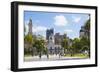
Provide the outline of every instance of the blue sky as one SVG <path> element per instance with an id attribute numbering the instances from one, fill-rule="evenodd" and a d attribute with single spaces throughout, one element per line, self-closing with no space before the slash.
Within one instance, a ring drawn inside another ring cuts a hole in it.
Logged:
<path id="1" fill-rule="evenodd" d="M 28 11 L 24 11 L 24 20 L 25 26 L 27 30 L 26 34 L 28 31 L 28 25 L 30 17 L 32 19 L 32 23 L 33 33 L 34 34 L 38 35 L 39 34 L 45 37 L 46 35 L 46 29 L 54 28 L 54 33 L 58 33 L 62 34 L 66 33 L 68 37 L 73 38 L 71 39 L 78 37 L 79 37 L 79 32 L 81 28 L 81 26 L 83 26 L 85 22 L 89 19 L 89 15 L 87 14 L 83 14 L 79 13 L 75 14 L 77 13 L 60 13 L 54 12 L 56 13 L 52 12 L 40 12 Z"/>

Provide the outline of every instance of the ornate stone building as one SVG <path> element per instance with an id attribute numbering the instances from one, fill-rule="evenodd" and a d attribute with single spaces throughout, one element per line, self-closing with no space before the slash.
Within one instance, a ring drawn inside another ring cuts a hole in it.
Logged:
<path id="1" fill-rule="evenodd" d="M 80 38 L 84 37 L 89 38 L 90 32 L 87 30 L 86 30 L 84 26 L 82 26 L 80 32 Z"/>
<path id="2" fill-rule="evenodd" d="M 31 34 L 32 36 L 32 19 L 30 19 L 28 24 L 29 30 L 28 29 L 28 34 Z"/>
<path id="3" fill-rule="evenodd" d="M 64 54 L 64 50 L 61 46 L 61 41 L 63 37 L 62 35 L 56 34 L 54 36 L 54 29 L 47 29 L 46 33 L 47 47 L 49 54 L 57 54 L 55 55 L 60 54 Z"/>

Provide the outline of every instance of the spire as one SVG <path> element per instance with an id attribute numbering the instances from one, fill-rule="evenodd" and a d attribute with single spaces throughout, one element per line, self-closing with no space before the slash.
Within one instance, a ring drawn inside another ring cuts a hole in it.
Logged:
<path id="1" fill-rule="evenodd" d="M 32 34 L 32 19 L 30 18 L 28 26 L 29 28 L 29 32 L 27 33 Z"/>
<path id="2" fill-rule="evenodd" d="M 89 21 L 90 19 L 90 13 L 89 15 Z"/>

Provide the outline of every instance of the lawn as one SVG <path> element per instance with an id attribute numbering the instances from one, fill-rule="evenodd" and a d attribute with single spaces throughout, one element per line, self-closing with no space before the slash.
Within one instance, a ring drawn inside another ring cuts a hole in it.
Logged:
<path id="1" fill-rule="evenodd" d="M 70 55 L 72 54 L 67 54 L 63 56 L 67 57 L 74 57 L 83 58 L 87 58 L 90 57 L 86 54 L 75 54 L 72 56 Z"/>

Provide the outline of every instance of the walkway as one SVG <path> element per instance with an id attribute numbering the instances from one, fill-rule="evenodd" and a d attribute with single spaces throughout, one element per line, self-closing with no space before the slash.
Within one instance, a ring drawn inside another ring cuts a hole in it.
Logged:
<path id="1" fill-rule="evenodd" d="M 41 60 L 39 57 L 40 56 L 35 56 L 31 57 L 33 56 L 29 57 L 25 57 L 24 60 L 25 61 L 27 62 L 32 61 L 49 61 L 62 60 L 73 60 L 77 59 L 75 60 L 80 59 L 85 59 L 87 58 L 74 57 L 68 57 L 60 56 L 59 58 L 59 55 L 49 55 L 49 57 L 48 59 L 46 55 L 41 56 Z"/>

